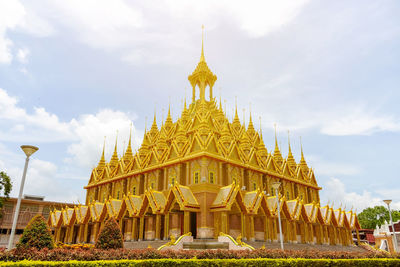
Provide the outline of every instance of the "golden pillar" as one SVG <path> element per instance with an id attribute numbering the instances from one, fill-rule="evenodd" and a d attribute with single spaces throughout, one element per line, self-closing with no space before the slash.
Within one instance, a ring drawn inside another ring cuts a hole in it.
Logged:
<path id="1" fill-rule="evenodd" d="M 140 216 L 139 223 L 139 234 L 138 241 L 140 241 L 144 240 L 143 233 L 144 235 L 144 216 L 142 216 L 141 218 Z"/>
<path id="2" fill-rule="evenodd" d="M 137 239 L 137 218 L 132 218 L 131 221 L 132 219 L 131 232 L 131 239 L 134 241 L 138 240 Z"/>
<path id="3" fill-rule="evenodd" d="M 89 224 L 87 222 L 84 226 L 82 241 L 84 243 L 86 243 L 88 239 L 87 234 L 88 236 L 88 228 Z"/>
<path id="4" fill-rule="evenodd" d="M 249 216 L 249 231 L 250 229 L 249 233 L 250 231 L 249 236 L 249 240 L 251 241 L 255 241 L 254 225 L 254 216 Z"/>
<path id="5" fill-rule="evenodd" d="M 268 224 L 267 220 L 268 220 L 266 216 L 263 216 L 264 230 L 264 241 L 267 241 L 268 239 Z"/>
<path id="6" fill-rule="evenodd" d="M 81 238 L 82 236 L 83 226 L 81 223 L 78 227 L 78 233 L 76 243 L 82 243 Z"/>
<path id="7" fill-rule="evenodd" d="M 246 214 L 245 216 L 242 212 L 241 214 L 241 229 L 242 239 L 245 240 L 247 239 L 247 231 L 246 227 L 247 229 L 246 224 L 247 224 L 246 221 Z"/>
<path id="8" fill-rule="evenodd" d="M 185 234 L 189 232 L 190 232 L 190 212 L 188 211 L 184 211 L 184 225 L 183 229 L 184 233 L 182 234 Z"/>
<path id="9" fill-rule="evenodd" d="M 214 238 L 217 239 L 219 235 L 219 232 L 221 232 L 220 223 L 220 213 L 216 212 L 214 214 Z"/>
<path id="10" fill-rule="evenodd" d="M 227 228 L 228 221 L 228 217 L 227 212 L 223 211 L 222 213 L 221 211 L 221 232 L 226 233 L 227 235 L 228 231 L 228 226 Z"/>
<path id="11" fill-rule="evenodd" d="M 161 226 L 161 214 L 157 214 L 156 217 L 156 225 L 155 240 L 160 240 Z"/>
<path id="12" fill-rule="evenodd" d="M 164 217 L 164 240 L 168 240 L 169 238 L 169 213 L 167 213 Z"/>

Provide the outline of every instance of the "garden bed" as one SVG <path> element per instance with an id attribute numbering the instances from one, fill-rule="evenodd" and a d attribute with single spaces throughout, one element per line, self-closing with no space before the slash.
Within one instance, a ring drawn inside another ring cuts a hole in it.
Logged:
<path id="1" fill-rule="evenodd" d="M 24 260 L 53 261 L 67 261 L 72 260 L 87 261 L 110 260 L 120 260 L 125 259 L 134 260 L 157 259 L 247 259 L 265 258 L 276 259 L 291 259 L 295 258 L 312 259 L 351 259 L 374 258 L 400 258 L 400 254 L 392 255 L 378 251 L 374 252 L 370 251 L 360 252 L 328 251 L 312 250 L 299 250 L 293 251 L 287 250 L 283 251 L 278 249 L 258 249 L 250 251 L 214 250 L 196 250 L 174 251 L 169 250 L 165 251 L 159 251 L 155 249 L 111 249 L 105 250 L 89 248 L 74 247 L 76 248 L 66 248 L 44 249 L 40 250 L 34 249 L 14 249 L 10 251 L 0 250 L 0 261 L 20 261 Z"/>
<path id="2" fill-rule="evenodd" d="M 77 266 L 116 266 L 165 266 L 186 266 L 184 267 L 199 266 L 343 266 L 399 266 L 400 260 L 398 259 L 151 259 L 149 260 L 126 260 L 104 261 L 52 261 L 54 262 L 35 261 L 5 262 L 0 263 L 1 266 L 70 266 L 68 267 Z"/>

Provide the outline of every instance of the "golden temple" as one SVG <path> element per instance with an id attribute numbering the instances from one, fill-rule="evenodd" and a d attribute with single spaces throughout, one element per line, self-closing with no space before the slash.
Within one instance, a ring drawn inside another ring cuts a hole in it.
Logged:
<path id="1" fill-rule="evenodd" d="M 287 158 L 282 157 L 275 134 L 275 147 L 272 154 L 265 147 L 261 131 L 255 130 L 251 115 L 247 128 L 239 119 L 236 107 L 233 121 L 228 120 L 220 98 L 219 103 L 213 95 L 213 86 L 217 79 L 206 63 L 202 41 L 200 60 L 192 74 L 188 78 L 193 90 L 191 103 L 187 106 L 186 99 L 179 118 L 174 122 L 169 108 L 166 120 L 158 127 L 155 116 L 150 130 L 146 130 L 139 150 L 134 154 L 130 138 L 127 148 L 122 157 L 117 156 L 117 143 L 110 161 L 106 162 L 103 151 L 99 163 L 92 171 L 88 185 L 85 205 L 78 205 L 72 208 L 51 211 L 48 224 L 55 230 L 55 240 L 67 243 L 84 243 L 94 242 L 107 217 L 113 217 L 119 222 L 125 241 L 169 239 L 171 235 L 176 237 L 191 232 L 195 238 L 216 238 L 220 232 L 236 237 L 241 236 L 243 240 L 259 240 L 275 242 L 279 239 L 278 211 L 282 219 L 282 230 L 284 242 L 340 245 L 349 245 L 353 242 L 351 232 L 360 228 L 356 214 L 352 211 L 347 211 L 329 206 L 320 206 L 319 189 L 313 169 L 309 167 L 301 150 L 301 160 L 297 163 L 292 154 L 290 144 Z M 279 194 L 281 209 L 277 211 L 277 199 L 272 188 L 274 182 L 281 182 Z M 210 93 L 206 97 L 207 87 Z M 196 99 L 197 89 L 200 95 Z"/>

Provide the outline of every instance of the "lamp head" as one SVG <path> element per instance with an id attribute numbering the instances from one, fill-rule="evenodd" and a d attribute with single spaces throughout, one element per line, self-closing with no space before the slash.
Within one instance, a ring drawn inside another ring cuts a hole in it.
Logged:
<path id="1" fill-rule="evenodd" d="M 39 148 L 34 146 L 28 145 L 22 145 L 21 148 L 23 150 L 27 157 L 29 157 L 39 149 Z"/>
<path id="2" fill-rule="evenodd" d="M 272 187 L 275 191 L 276 190 L 280 187 L 281 183 L 279 182 L 274 182 L 272 183 Z"/>
<path id="3" fill-rule="evenodd" d="M 383 202 L 384 202 L 388 205 L 393 201 L 391 200 L 383 200 Z"/>

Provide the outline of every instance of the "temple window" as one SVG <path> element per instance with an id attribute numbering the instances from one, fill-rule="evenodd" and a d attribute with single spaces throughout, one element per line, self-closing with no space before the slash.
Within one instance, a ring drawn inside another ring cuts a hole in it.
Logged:
<path id="1" fill-rule="evenodd" d="M 256 190 L 257 188 L 257 183 L 255 182 L 253 182 L 253 190 Z"/>
<path id="2" fill-rule="evenodd" d="M 120 191 L 117 191 L 117 199 L 120 199 Z"/>
<path id="3" fill-rule="evenodd" d="M 171 180 L 171 185 L 172 187 L 175 183 L 175 177 L 172 177 Z"/>
<path id="4" fill-rule="evenodd" d="M 133 195 L 136 195 L 136 186 L 134 186 L 132 192 L 133 190 Z"/>
<path id="5" fill-rule="evenodd" d="M 209 183 L 214 184 L 215 180 L 214 182 L 214 172 L 209 172 Z"/>
<path id="6" fill-rule="evenodd" d="M 194 183 L 197 184 L 199 183 L 199 173 L 197 170 L 194 174 Z"/>
<path id="7" fill-rule="evenodd" d="M 271 186 L 271 196 L 274 196 L 275 195 L 274 190 Z"/>
<path id="8" fill-rule="evenodd" d="M 288 190 L 286 193 L 286 197 L 289 201 L 290 198 L 290 195 Z"/>

